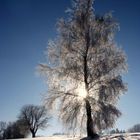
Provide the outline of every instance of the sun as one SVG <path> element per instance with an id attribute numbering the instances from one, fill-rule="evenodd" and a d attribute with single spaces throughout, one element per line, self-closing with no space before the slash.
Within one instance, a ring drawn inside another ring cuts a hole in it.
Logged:
<path id="1" fill-rule="evenodd" d="M 79 84 L 76 90 L 78 95 L 78 98 L 81 99 L 85 99 L 87 96 L 87 92 L 85 86 L 85 85 L 86 84 L 83 83 Z"/>

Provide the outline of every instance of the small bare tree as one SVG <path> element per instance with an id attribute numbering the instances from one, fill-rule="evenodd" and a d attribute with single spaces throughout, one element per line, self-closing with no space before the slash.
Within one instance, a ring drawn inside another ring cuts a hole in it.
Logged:
<path id="1" fill-rule="evenodd" d="M 28 105 L 24 105 L 26 106 L 23 106 L 20 112 L 19 118 L 20 122 L 20 124 L 24 125 L 25 126 L 24 128 L 25 130 L 25 127 L 30 130 L 31 134 L 32 132 L 32 137 L 35 137 L 36 133 L 38 129 L 42 129 L 46 127 L 47 127 L 48 123 L 48 122 L 50 118 L 47 114 L 47 111 L 45 107 L 43 106 Z"/>
<path id="2" fill-rule="evenodd" d="M 123 82 L 122 78 L 122 74 L 127 71 L 126 57 L 122 49 L 118 48 L 114 40 L 114 35 L 117 29 L 118 29 L 118 25 L 113 18 L 111 14 L 106 14 L 103 16 L 96 16 L 93 9 L 93 0 L 73 0 L 73 8 L 68 10 L 69 14 L 69 20 L 60 19 L 58 23 L 58 32 L 59 30 L 58 38 L 54 41 L 49 42 L 46 54 L 47 54 L 47 63 L 43 63 L 39 65 L 40 72 L 46 76 L 48 87 L 48 93 L 45 98 L 46 105 L 50 110 L 54 108 L 55 103 L 57 103 L 57 106 L 60 113 L 60 117 L 66 126 L 69 126 L 70 129 L 79 126 L 81 129 L 86 127 L 88 136 L 93 138 L 99 136 L 96 134 L 98 130 L 102 130 L 113 126 L 116 119 L 121 115 L 120 111 L 116 107 L 116 105 L 120 95 L 126 91 L 126 86 Z"/>
<path id="3" fill-rule="evenodd" d="M 0 140 L 3 139 L 4 132 L 7 126 L 6 122 L 4 122 L 0 121 Z"/>
<path id="4" fill-rule="evenodd" d="M 0 121 L 0 132 L 1 132 L 5 130 L 7 125 L 6 126 L 6 122 Z"/>

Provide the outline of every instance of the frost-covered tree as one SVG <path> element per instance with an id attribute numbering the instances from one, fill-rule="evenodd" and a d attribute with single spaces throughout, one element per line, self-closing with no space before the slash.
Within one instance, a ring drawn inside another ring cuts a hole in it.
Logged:
<path id="1" fill-rule="evenodd" d="M 114 35 L 118 28 L 118 25 L 114 19 L 113 19 L 111 14 L 106 14 L 103 16 L 96 16 L 92 6 L 93 6 L 93 0 L 73 0 L 73 8 L 66 10 L 69 14 L 68 20 L 60 19 L 58 23 L 58 37 L 54 41 L 50 41 L 48 45 L 46 53 L 47 55 L 47 62 L 39 65 L 39 69 L 42 74 L 46 77 L 47 81 L 48 89 L 48 93 L 45 97 L 45 101 L 46 105 L 49 109 L 54 109 L 55 104 L 60 113 L 60 117 L 66 126 L 69 126 L 70 129 L 78 126 L 81 128 L 86 128 L 87 132 L 87 136 L 94 138 L 97 134 L 98 130 L 102 130 L 113 126 L 115 121 L 121 114 L 119 110 L 116 107 L 117 102 L 121 94 L 123 94 L 126 90 L 126 86 L 122 80 L 122 74 L 127 71 L 126 57 L 122 49 L 117 47 L 117 45 L 114 40 Z"/>

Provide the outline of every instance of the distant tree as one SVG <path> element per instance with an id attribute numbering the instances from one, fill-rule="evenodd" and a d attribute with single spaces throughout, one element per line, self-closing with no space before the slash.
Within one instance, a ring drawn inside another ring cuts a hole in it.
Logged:
<path id="1" fill-rule="evenodd" d="M 110 131 L 110 134 L 123 133 L 125 133 L 125 130 L 120 130 L 117 128 L 118 129 L 114 129 Z"/>
<path id="2" fill-rule="evenodd" d="M 53 133 L 53 136 L 58 135 L 67 135 L 64 133 L 59 132 L 57 133 Z"/>
<path id="3" fill-rule="evenodd" d="M 93 0 L 73 0 L 73 8 L 68 10 L 69 16 L 68 20 L 59 19 L 61 20 L 57 23 L 59 32 L 58 37 L 55 41 L 50 41 L 48 45 L 47 53 L 47 62 L 39 65 L 39 69 L 42 74 L 46 77 L 48 86 L 48 93 L 45 98 L 46 105 L 50 110 L 54 108 L 56 102 L 58 109 L 60 113 L 60 117 L 66 126 L 69 126 L 69 128 L 76 128 L 76 126 L 87 129 L 87 136 L 94 138 L 94 137 L 98 137 L 97 131 L 112 127 L 116 119 L 121 115 L 120 111 L 116 107 L 116 105 L 120 95 L 126 91 L 126 86 L 123 82 L 121 75 L 127 70 L 126 58 L 124 53 L 121 48 L 118 48 L 114 40 L 114 35 L 117 29 L 118 29 L 118 25 L 113 18 L 111 14 L 106 14 L 103 16 L 96 16 L 92 6 L 93 6 Z"/>
<path id="4" fill-rule="evenodd" d="M 116 132 L 114 129 L 110 131 L 110 134 L 115 134 Z"/>
<path id="5" fill-rule="evenodd" d="M 117 128 L 116 127 L 115 133 L 120 133 L 119 129 Z"/>
<path id="6" fill-rule="evenodd" d="M 4 139 L 3 138 L 4 132 L 6 128 L 7 125 L 6 122 L 4 122 L 0 121 L 0 140 Z"/>
<path id="7" fill-rule="evenodd" d="M 12 123 L 10 121 L 7 125 L 6 129 L 4 131 L 3 135 L 3 139 L 9 139 L 13 138 L 12 135 L 12 127 L 11 129 Z"/>
<path id="8" fill-rule="evenodd" d="M 29 128 L 25 125 L 23 120 L 18 119 L 16 122 L 17 127 L 19 128 L 20 134 L 24 136 L 25 137 L 27 137 L 28 136 L 30 132 Z"/>
<path id="9" fill-rule="evenodd" d="M 45 128 L 48 124 L 48 122 L 50 118 L 47 113 L 47 111 L 44 106 L 27 105 L 26 105 L 24 106 L 23 106 L 20 112 L 19 119 L 24 127 L 26 127 L 29 131 L 30 129 L 30 131 L 32 135 L 32 137 L 35 137 L 36 133 L 39 130 L 37 129 L 41 129 Z"/>
<path id="10" fill-rule="evenodd" d="M 122 133 L 126 133 L 125 129 L 124 131 L 123 129 Z"/>
<path id="11" fill-rule="evenodd" d="M 24 130 L 24 134 L 21 130 L 21 127 L 18 121 L 14 122 L 10 122 L 8 125 L 7 123 L 7 126 L 4 131 L 3 135 L 3 139 L 10 139 L 21 138 L 25 138 L 27 134 L 27 129 L 26 132 Z"/>
<path id="12" fill-rule="evenodd" d="M 132 133 L 136 132 L 140 132 L 140 124 L 137 124 L 135 125 L 129 129 L 128 128 L 128 132 Z"/>

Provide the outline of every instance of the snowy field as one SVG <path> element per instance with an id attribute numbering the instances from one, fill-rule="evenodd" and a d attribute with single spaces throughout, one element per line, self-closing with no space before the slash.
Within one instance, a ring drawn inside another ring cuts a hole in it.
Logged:
<path id="1" fill-rule="evenodd" d="M 124 134 L 118 134 L 107 136 L 102 137 L 101 140 L 140 140 L 140 133 L 133 133 L 129 134 L 131 133 L 128 133 Z M 33 138 L 21 139 L 17 139 L 20 140 L 80 140 L 80 138 L 76 138 L 64 136 L 53 136 L 49 137 L 41 137 L 35 138 L 31 139 Z"/>
<path id="2" fill-rule="evenodd" d="M 108 136 L 104 136 L 104 137 L 100 139 L 103 140 L 140 140 L 140 133 L 126 133 L 124 134 L 116 134 Z"/>

